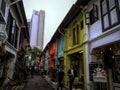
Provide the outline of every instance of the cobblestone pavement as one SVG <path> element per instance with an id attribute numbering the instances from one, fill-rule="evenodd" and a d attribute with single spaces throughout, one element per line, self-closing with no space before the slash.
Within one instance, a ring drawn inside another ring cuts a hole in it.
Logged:
<path id="1" fill-rule="evenodd" d="M 37 75 L 32 78 L 28 79 L 28 82 L 23 89 L 24 90 L 54 90 L 53 86 L 52 88 L 51 86 L 45 79 L 38 75 Z"/>
<path id="2" fill-rule="evenodd" d="M 56 90 L 57 86 L 57 84 L 53 82 L 46 76 L 45 78 L 48 83 L 55 89 L 53 90 Z M 62 89 L 65 90 L 69 90 L 67 86 L 66 86 Z M 81 89 L 77 89 L 73 88 L 72 90 L 83 90 Z"/>
<path id="3" fill-rule="evenodd" d="M 57 87 L 56 83 L 52 82 L 47 76 L 43 77 L 42 77 L 38 75 L 34 76 L 33 78 L 29 78 L 28 81 L 28 83 L 24 86 L 23 90 L 56 90 L 56 85 Z M 67 86 L 66 88 L 63 88 L 63 90 L 69 90 Z M 81 89 L 74 89 L 74 88 L 71 90 L 83 90 Z"/>

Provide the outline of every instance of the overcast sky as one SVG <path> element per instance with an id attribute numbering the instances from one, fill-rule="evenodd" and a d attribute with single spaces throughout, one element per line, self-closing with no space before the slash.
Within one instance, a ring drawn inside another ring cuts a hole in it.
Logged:
<path id="1" fill-rule="evenodd" d="M 33 10 L 38 10 L 36 11 L 44 10 L 45 12 L 45 24 L 44 39 L 44 48 L 46 45 L 50 40 L 52 36 L 62 21 L 70 9 L 71 7 L 77 0 L 23 0 L 25 10 L 27 19 L 31 19 L 32 14 Z"/>

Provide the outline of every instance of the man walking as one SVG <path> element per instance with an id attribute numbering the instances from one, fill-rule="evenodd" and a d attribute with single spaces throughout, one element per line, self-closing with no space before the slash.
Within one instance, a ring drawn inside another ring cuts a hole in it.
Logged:
<path id="1" fill-rule="evenodd" d="M 65 75 L 61 67 L 60 67 L 59 71 L 57 75 L 57 90 L 59 90 L 60 87 L 61 89 L 62 90 L 63 86 L 63 82 L 64 76 Z"/>
<path id="2" fill-rule="evenodd" d="M 76 71 L 73 67 L 73 65 L 71 65 L 69 71 L 68 69 L 68 73 L 67 73 L 69 77 L 69 90 L 72 90 L 73 83 L 76 75 Z"/>

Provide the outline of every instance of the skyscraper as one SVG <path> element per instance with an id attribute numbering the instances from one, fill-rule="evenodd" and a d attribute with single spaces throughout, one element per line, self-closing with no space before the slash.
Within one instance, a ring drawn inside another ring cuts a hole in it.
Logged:
<path id="1" fill-rule="evenodd" d="M 43 44 L 44 30 L 44 26 L 45 16 L 45 12 L 42 10 L 39 11 L 41 12 L 34 10 L 32 16 L 30 28 L 30 45 L 32 48 L 35 47 L 39 48 L 41 51 L 43 48 Z"/>

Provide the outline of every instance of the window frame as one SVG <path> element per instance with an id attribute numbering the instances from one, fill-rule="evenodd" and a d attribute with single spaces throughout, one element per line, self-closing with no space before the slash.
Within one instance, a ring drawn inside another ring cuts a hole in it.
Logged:
<path id="1" fill-rule="evenodd" d="M 9 12 L 7 22 L 6 30 L 8 35 L 8 42 L 14 46 L 16 48 L 17 48 L 17 44 L 18 34 L 18 28 L 16 24 L 16 21 L 12 16 L 10 12 L 9 10 Z"/>
<path id="2" fill-rule="evenodd" d="M 93 24 L 99 19 L 98 12 L 98 6 L 95 4 L 93 4 L 93 7 L 89 13 L 90 24 L 92 25 Z"/>
<path id="3" fill-rule="evenodd" d="M 118 2 L 117 4 L 118 0 L 114 0 L 115 4 L 115 6 L 111 8 L 109 6 L 109 0 L 104 0 L 106 1 L 102 0 L 100 2 L 101 16 L 102 30 L 104 32 L 117 25 L 120 23 L 120 14 L 119 5 Z M 114 10 L 116 10 L 116 16 L 118 17 L 116 17 L 118 21 L 116 21 L 113 25 L 111 21 L 112 20 L 111 16 L 112 14 L 110 13 Z M 107 9 L 106 13 L 103 13 L 103 7 L 102 3 L 105 2 L 107 6 L 106 7 L 106 11 Z M 105 27 L 105 23 L 104 20 L 107 19 L 107 18 L 104 17 L 107 16 L 108 16 L 108 21 L 108 27 Z"/>
<path id="4" fill-rule="evenodd" d="M 6 5 L 5 0 L 1 0 L 1 10 L 4 16 L 5 16 Z"/>
<path id="5" fill-rule="evenodd" d="M 12 44 L 11 41 L 11 35 L 12 31 L 11 33 L 12 29 L 13 18 L 10 12 L 9 10 L 9 12 L 7 22 L 6 30 L 8 35 L 8 42 Z"/>
<path id="6" fill-rule="evenodd" d="M 77 45 L 79 42 L 79 25 L 77 24 L 73 27 L 72 32 L 73 30 L 73 45 Z"/>
<path id="7" fill-rule="evenodd" d="M 80 21 L 80 30 L 83 30 L 84 26 L 84 21 L 82 21 L 84 20 Z"/>

